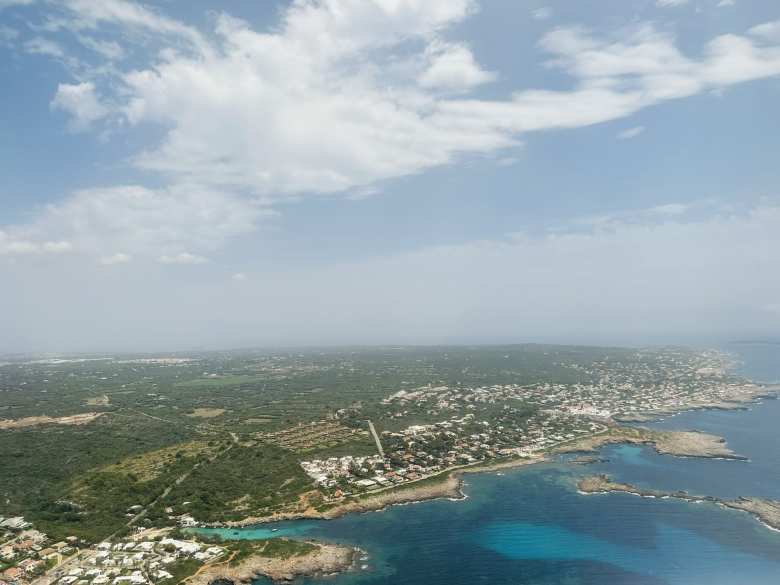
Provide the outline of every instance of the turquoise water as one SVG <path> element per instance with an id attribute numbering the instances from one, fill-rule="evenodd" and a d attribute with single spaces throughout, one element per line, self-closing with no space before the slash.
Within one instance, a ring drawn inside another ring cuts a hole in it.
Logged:
<path id="1" fill-rule="evenodd" d="M 578 476 L 603 471 L 622 481 L 665 489 L 686 489 L 694 493 L 728 496 L 757 495 L 780 498 L 780 401 L 769 401 L 747 411 L 686 413 L 654 424 L 664 428 L 698 428 L 724 436 L 738 452 L 750 457 L 750 462 L 685 459 L 660 456 L 646 448 L 624 445 L 605 448 L 600 455 L 609 460 L 584 466 L 557 462 L 504 472 L 467 476 L 465 489 L 469 499 L 455 502 L 444 500 L 393 507 L 384 511 L 349 516 L 331 521 L 286 522 L 236 532 L 249 539 L 276 536 L 320 539 L 356 545 L 368 552 L 367 568 L 326 580 L 334 585 L 446 584 L 581 585 L 780 585 L 780 533 L 768 530 L 749 515 L 710 504 L 692 504 L 672 499 L 648 499 L 626 494 L 578 495 L 575 485 Z M 765 371 L 774 376 L 767 364 L 780 363 L 762 355 Z M 306 578 L 301 584 L 324 582 Z M 235 537 L 235 530 L 222 533 Z"/>

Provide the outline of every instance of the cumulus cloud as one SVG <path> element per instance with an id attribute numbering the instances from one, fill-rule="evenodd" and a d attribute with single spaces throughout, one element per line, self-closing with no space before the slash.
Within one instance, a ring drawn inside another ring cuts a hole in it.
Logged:
<path id="1" fill-rule="evenodd" d="M 428 49 L 430 64 L 421 74 L 418 78 L 419 83 L 423 88 L 441 89 L 455 91 L 465 91 L 477 86 L 495 80 L 497 76 L 492 72 L 484 71 L 476 61 L 470 49 L 462 44 L 444 43 L 433 43 Z"/>
<path id="2" fill-rule="evenodd" d="M 83 131 L 89 129 L 91 125 L 109 114 L 109 108 L 102 104 L 95 91 L 95 85 L 90 81 L 77 84 L 59 84 L 57 91 L 50 105 L 52 109 L 67 112 L 70 116 L 70 128 L 75 131 Z"/>
<path id="3" fill-rule="evenodd" d="M 748 37 L 724 34 L 708 43 L 701 58 L 688 58 L 676 47 L 674 38 L 647 25 L 607 38 L 576 28 L 558 28 L 543 37 L 540 46 L 552 56 L 548 66 L 566 71 L 577 83 L 570 91 L 524 90 L 503 101 L 437 96 L 437 87 L 464 90 L 494 78 L 480 67 L 466 47 L 430 40 L 422 57 L 410 61 L 426 65 L 410 79 L 400 67 L 396 77 L 383 73 L 381 62 L 368 62 L 359 50 L 370 42 L 364 31 L 336 39 L 329 26 L 352 31 L 350 18 L 388 21 L 376 42 L 390 52 L 402 36 L 397 24 L 410 18 L 366 8 L 352 14 L 348 8 L 338 13 L 337 26 L 332 23 L 332 3 L 306 3 L 305 20 L 296 9 L 286 16 L 284 29 L 277 33 L 256 33 L 244 23 L 222 16 L 217 24 L 223 50 L 217 55 L 197 59 L 172 55 L 148 69 L 135 71 L 122 78 L 128 97 L 122 111 L 130 123 L 155 122 L 171 128 L 160 145 L 136 157 L 140 167 L 213 187 L 241 187 L 266 196 L 344 191 L 453 162 L 462 154 L 491 152 L 518 144 L 523 133 L 556 128 L 575 128 L 628 116 L 650 105 L 780 73 L 780 48 L 755 45 Z M 421 35 L 435 34 L 436 27 L 417 26 Z M 450 20 L 466 16 L 467 9 L 451 14 Z M 241 91 L 232 90 L 239 79 Z"/>
<path id="4" fill-rule="evenodd" d="M 550 55 L 547 65 L 571 76 L 570 90 L 523 89 L 503 99 L 479 100 L 470 95 L 474 89 L 497 78 L 498 74 L 482 66 L 465 43 L 444 40 L 446 31 L 478 10 L 474 0 L 299 0 L 288 5 L 277 28 L 259 32 L 245 22 L 223 13 L 214 16 L 214 28 L 209 35 L 146 7 L 123 0 L 69 0 L 63 5 L 67 26 L 80 34 L 106 26 L 116 27 L 133 43 L 138 35 L 168 42 L 164 50 L 147 52 L 148 58 L 131 71 L 107 68 L 107 78 L 60 85 L 52 106 L 72 114 L 74 128 L 84 129 L 110 118 L 130 126 L 153 124 L 162 128 L 162 138 L 132 158 L 140 169 L 161 174 L 170 185 L 185 183 L 207 189 L 246 193 L 272 200 L 326 193 L 352 194 L 384 181 L 452 163 L 464 156 L 489 154 L 521 143 L 525 133 L 560 128 L 574 128 L 625 117 L 660 102 L 780 74 L 780 47 L 758 43 L 768 32 L 756 26 L 749 35 L 724 34 L 711 40 L 696 57 L 684 55 L 673 37 L 647 24 L 606 36 L 577 27 L 556 28 L 543 37 L 539 47 Z"/>
<path id="5" fill-rule="evenodd" d="M 102 256 L 102 250 L 120 250 L 124 254 L 147 258 L 155 258 L 164 263 L 192 264 L 205 261 L 204 257 L 192 252 L 181 250 L 213 250 L 221 246 L 230 238 L 253 231 L 258 221 L 270 213 L 264 206 L 254 201 L 222 193 L 207 191 L 191 186 L 155 190 L 135 185 L 79 190 L 60 203 L 47 206 L 42 214 L 31 223 L 17 226 L 0 237 L 0 251 L 16 242 L 13 247 L 18 248 L 28 245 L 36 249 L 50 248 L 55 244 L 45 240 L 54 234 L 63 242 L 67 242 L 67 249 L 90 255 Z"/>
<path id="6" fill-rule="evenodd" d="M 754 36 L 770 42 L 780 42 L 780 20 L 777 20 L 757 25 L 749 29 L 749 33 Z"/>
<path id="7" fill-rule="evenodd" d="M 673 36 L 646 24 L 608 34 L 575 27 L 557 27 L 543 36 L 538 47 L 549 56 L 545 65 L 570 77 L 568 89 L 520 89 L 501 99 L 479 99 L 472 91 L 499 75 L 480 64 L 466 44 L 446 39 L 448 31 L 478 10 L 473 0 L 298 0 L 288 5 L 277 27 L 262 32 L 227 14 L 213 15 L 213 30 L 203 32 L 143 5 L 123 0 L 67 0 L 48 18 L 49 31 L 64 27 L 83 36 L 110 28 L 139 50 L 132 70 L 124 70 L 113 62 L 86 80 L 60 84 L 50 106 L 69 115 L 73 130 L 99 129 L 108 122 L 117 133 L 128 127 L 153 126 L 163 138 L 131 157 L 137 168 L 154 174 L 156 188 L 120 185 L 74 193 L 19 230 L 32 230 L 38 241 L 64 239 L 80 250 L 122 250 L 139 257 L 173 257 L 184 249 L 200 255 L 234 237 L 252 231 L 271 204 L 306 196 L 339 193 L 354 197 L 374 192 L 380 182 L 413 174 L 475 155 L 503 156 L 501 150 L 519 145 L 530 132 L 581 127 L 624 118 L 655 104 L 780 74 L 780 47 L 772 43 L 774 23 L 756 26 L 746 34 L 726 34 L 713 38 L 699 51 L 684 54 Z M 94 50 L 111 62 L 122 48 L 118 45 Z"/>

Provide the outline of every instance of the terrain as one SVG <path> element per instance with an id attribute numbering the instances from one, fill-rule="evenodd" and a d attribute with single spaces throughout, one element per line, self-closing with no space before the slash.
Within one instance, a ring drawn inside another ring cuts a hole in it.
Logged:
<path id="1" fill-rule="evenodd" d="M 123 540 L 140 531 L 202 525 L 228 526 L 290 518 L 328 518 L 351 512 L 378 509 L 391 504 L 441 497 L 460 497 L 458 473 L 532 463 L 561 452 L 591 452 L 608 442 L 650 443 L 658 452 L 681 456 L 739 458 L 717 437 L 692 431 L 672 433 L 619 424 L 620 420 L 636 420 L 708 405 L 738 409 L 775 391 L 730 374 L 733 358 L 720 352 L 670 348 L 633 349 L 535 345 L 479 347 L 389 347 L 296 351 L 247 351 L 155 355 L 8 356 L 0 368 L 0 467 L 5 474 L 0 489 L 0 519 L 32 527 L 51 542 L 68 538 L 85 550 L 101 542 Z M 186 576 L 198 568 L 188 559 L 176 573 Z M 5 536 L 17 543 L 21 537 L 11 527 Z M 13 569 L 22 556 L 0 566 Z"/>

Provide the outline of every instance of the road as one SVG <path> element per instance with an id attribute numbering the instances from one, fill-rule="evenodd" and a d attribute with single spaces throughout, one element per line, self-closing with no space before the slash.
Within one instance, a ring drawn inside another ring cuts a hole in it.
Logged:
<path id="1" fill-rule="evenodd" d="M 379 436 L 371 420 L 368 420 L 369 429 L 375 441 L 380 456 L 384 459 L 385 456 L 383 448 L 381 444 Z"/>

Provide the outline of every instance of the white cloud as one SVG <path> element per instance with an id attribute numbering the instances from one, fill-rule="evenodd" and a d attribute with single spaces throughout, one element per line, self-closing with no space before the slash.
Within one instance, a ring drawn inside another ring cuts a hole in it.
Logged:
<path id="1" fill-rule="evenodd" d="M 100 258 L 100 263 L 104 265 L 111 265 L 124 264 L 129 262 L 133 259 L 131 256 L 125 253 L 120 252 L 108 256 L 104 256 Z"/>
<path id="2" fill-rule="evenodd" d="M 684 5 L 688 3 L 688 0 L 656 0 L 656 4 L 660 7 L 676 7 Z"/>
<path id="3" fill-rule="evenodd" d="M 26 242 L 35 249 L 52 247 L 52 241 L 67 242 L 68 249 L 87 255 L 102 256 L 104 250 L 119 250 L 124 254 L 145 258 L 166 259 L 171 263 L 196 263 L 205 259 L 194 252 L 213 250 L 223 245 L 227 239 L 253 231 L 258 221 L 271 212 L 259 203 L 239 197 L 205 190 L 192 186 L 153 190 L 138 186 L 128 185 L 78 191 L 58 204 L 49 205 L 33 222 L 13 227 L 0 238 L 0 251 L 4 241 Z"/>
<path id="4" fill-rule="evenodd" d="M 244 273 L 240 272 L 232 275 L 232 280 L 237 281 L 243 281 L 247 280 L 247 275 Z"/>
<path id="5" fill-rule="evenodd" d="M 495 80 L 498 76 L 492 72 L 484 71 L 476 61 L 470 49 L 462 44 L 444 43 L 431 43 L 428 49 L 430 64 L 421 74 L 418 78 L 419 83 L 423 88 L 441 89 L 453 91 L 465 91 L 482 84 Z"/>
<path id="6" fill-rule="evenodd" d="M 140 168 L 161 172 L 175 181 L 184 180 L 216 188 L 238 188 L 275 198 L 304 193 L 345 191 L 452 162 L 462 153 L 487 153 L 519 143 L 521 133 L 554 128 L 572 128 L 620 118 L 657 103 L 780 73 L 780 48 L 755 46 L 747 37 L 724 35 L 710 41 L 700 59 L 687 58 L 676 46 L 673 38 L 646 25 L 607 39 L 576 28 L 558 28 L 545 36 L 540 46 L 554 56 L 549 65 L 566 71 L 578 82 L 570 91 L 520 90 L 507 100 L 448 99 L 437 95 L 439 86 L 462 91 L 492 79 L 494 74 L 483 70 L 465 46 L 437 40 L 437 30 L 470 14 L 468 2 L 455 11 L 437 2 L 406 2 L 389 11 L 382 2 L 330 2 L 295 4 L 285 16 L 283 29 L 273 33 L 257 33 L 242 22 L 222 15 L 218 20 L 219 49 L 197 57 L 169 54 L 150 67 L 124 74 L 120 111 L 132 125 L 152 121 L 170 129 L 160 145 L 140 154 L 136 160 Z M 425 41 L 422 55 L 410 57 L 403 40 L 415 34 Z M 383 47 L 383 52 L 364 52 L 369 47 Z"/>
<path id="7" fill-rule="evenodd" d="M 678 48 L 674 37 L 645 24 L 606 37 L 581 28 L 556 28 L 543 37 L 539 47 L 551 56 L 547 65 L 571 76 L 570 90 L 524 89 L 501 99 L 477 99 L 469 92 L 497 75 L 481 66 L 465 44 L 443 40 L 446 31 L 477 10 L 472 0 L 301 0 L 288 5 L 278 28 L 259 33 L 246 23 L 223 14 L 214 17 L 215 29 L 210 36 L 148 8 L 122 0 L 68 0 L 65 5 L 67 27 L 82 35 L 114 26 L 128 43 L 165 40 L 165 50 L 140 52 L 136 70 L 119 72 L 114 62 L 93 79 L 59 86 L 51 107 L 69 113 L 73 129 L 97 128 L 109 121 L 116 134 L 128 126 L 157 125 L 163 138 L 132 158 L 137 168 L 156 173 L 164 187 L 157 189 L 118 186 L 76 193 L 34 222 L 38 238 L 53 239 L 41 231 L 45 224 L 82 250 L 118 249 L 139 256 L 175 255 L 184 249 L 199 253 L 252 229 L 267 209 L 257 205 L 325 193 L 370 194 L 378 183 L 458 161 L 463 156 L 488 154 L 500 157 L 502 149 L 519 145 L 527 133 L 553 129 L 576 128 L 626 117 L 655 104 L 780 74 L 780 47 L 766 43 L 770 23 L 753 28 L 750 35 L 721 34 L 689 57 Z M 228 217 L 214 231 L 197 211 L 202 205 Z M 154 202 L 150 209 L 136 205 L 140 200 Z M 113 48 L 101 52 L 111 61 Z M 106 229 L 92 214 L 105 218 Z"/>
<path id="8" fill-rule="evenodd" d="M 60 84 L 54 97 L 51 102 L 50 107 L 55 110 L 59 110 L 70 114 L 70 128 L 74 131 L 83 131 L 88 129 L 97 121 L 107 116 L 110 112 L 109 108 L 102 104 L 95 91 L 95 85 L 91 82 L 84 82 L 77 84 Z"/>
<path id="9" fill-rule="evenodd" d="M 182 252 L 174 255 L 164 255 L 159 257 L 158 261 L 165 264 L 202 264 L 208 261 L 206 257 L 186 252 Z"/>
<path id="10" fill-rule="evenodd" d="M 735 5 L 735 0 L 720 0 L 717 5 L 717 7 L 730 7 Z"/>
<path id="11" fill-rule="evenodd" d="M 764 40 L 772 42 L 780 42 L 780 20 L 777 20 L 757 25 L 749 29 L 749 33 L 754 36 L 761 38 Z"/>
<path id="12" fill-rule="evenodd" d="M 635 126 L 621 131 L 617 134 L 617 138 L 622 140 L 634 138 L 642 134 L 645 130 L 645 126 Z"/>

